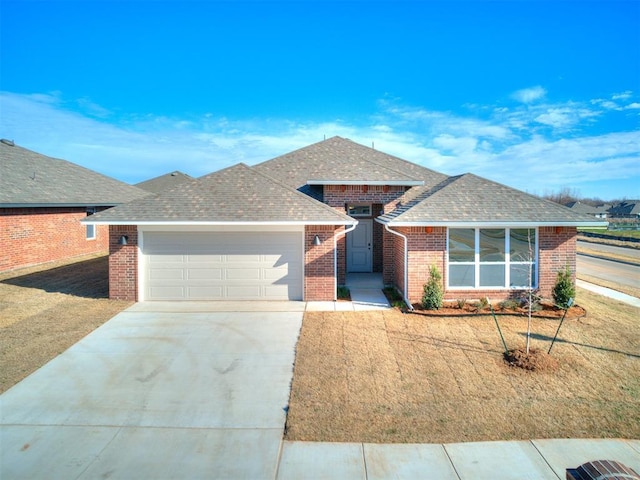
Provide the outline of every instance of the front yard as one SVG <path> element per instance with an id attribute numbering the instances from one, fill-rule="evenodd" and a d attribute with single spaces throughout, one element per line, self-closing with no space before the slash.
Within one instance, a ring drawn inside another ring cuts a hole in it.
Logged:
<path id="1" fill-rule="evenodd" d="M 637 309 L 579 289 L 577 302 L 589 312 L 585 318 L 566 320 L 551 354 L 560 361 L 557 371 L 529 372 L 509 367 L 502 360 L 500 339 L 492 318 L 486 315 L 461 318 L 427 317 L 396 312 L 306 313 L 297 351 L 286 436 L 290 440 L 378 442 L 458 442 L 479 440 L 566 437 L 611 437 L 640 438 L 640 332 Z M 107 257 L 99 257 L 68 265 L 51 265 L 0 275 L 0 393 L 12 386 L 130 304 L 107 299 Z M 526 317 L 498 317 L 510 349 L 524 344 Z M 547 349 L 559 321 L 536 319 L 533 326 L 533 346 Z"/>
<path id="2" fill-rule="evenodd" d="M 585 318 L 566 320 L 551 354 L 560 362 L 556 371 L 532 372 L 507 366 L 503 360 L 500 338 L 492 317 L 487 315 L 459 318 L 427 317 L 397 312 L 307 313 L 298 345 L 286 433 L 287 440 L 388 443 L 393 442 L 431 443 L 542 438 L 589 437 L 640 438 L 640 331 L 637 309 L 579 289 L 577 302 L 589 312 Z M 509 348 L 524 346 L 526 317 L 498 317 Z M 533 324 L 533 346 L 547 350 L 558 325 L 558 320 L 537 320 Z"/>

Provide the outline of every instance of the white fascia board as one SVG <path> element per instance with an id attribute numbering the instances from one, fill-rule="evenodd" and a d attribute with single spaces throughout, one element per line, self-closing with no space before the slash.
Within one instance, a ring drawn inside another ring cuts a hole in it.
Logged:
<path id="1" fill-rule="evenodd" d="M 267 226 L 271 225 L 276 226 L 332 225 L 354 225 L 358 223 L 356 220 L 346 221 L 348 220 L 334 221 L 283 221 L 261 222 L 250 222 L 212 221 L 204 222 L 182 221 L 111 221 L 91 220 L 91 217 L 88 217 L 80 221 L 85 224 L 106 225 L 138 225 L 142 226 L 146 225 L 171 226 L 263 226 Z"/>
<path id="2" fill-rule="evenodd" d="M 465 228 L 486 227 L 494 228 L 503 227 L 513 227 L 513 226 L 530 228 L 550 226 L 573 227 L 606 227 L 609 222 L 569 222 L 565 221 L 533 222 L 471 222 L 444 222 L 440 221 L 436 222 L 432 221 L 414 222 L 402 222 L 386 221 L 376 218 L 379 223 L 388 225 L 391 227 L 427 227 L 425 226 L 440 227 Z"/>
<path id="3" fill-rule="evenodd" d="M 423 186 L 425 181 L 415 180 L 385 180 L 381 181 L 363 180 L 308 180 L 306 185 L 359 185 L 382 186 L 388 185 L 389 186 Z"/>

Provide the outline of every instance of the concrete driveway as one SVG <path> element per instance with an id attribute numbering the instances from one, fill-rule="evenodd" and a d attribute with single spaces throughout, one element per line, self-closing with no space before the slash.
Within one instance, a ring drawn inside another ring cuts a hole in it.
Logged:
<path id="1" fill-rule="evenodd" d="M 273 478 L 277 468 L 292 377 L 296 341 L 299 335 L 305 305 L 301 302 L 271 303 L 264 304 L 150 303 L 137 304 L 121 313 L 27 378 L 0 396 L 0 478 L 94 479 L 100 478 Z"/>

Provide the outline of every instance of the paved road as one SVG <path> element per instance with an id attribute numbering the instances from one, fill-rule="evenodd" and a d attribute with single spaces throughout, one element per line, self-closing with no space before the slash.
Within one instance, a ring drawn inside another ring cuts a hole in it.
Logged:
<path id="1" fill-rule="evenodd" d="M 578 241 L 576 246 L 586 248 L 590 250 L 613 254 L 622 255 L 635 258 L 640 262 L 640 249 L 622 247 L 602 244 L 588 242 L 582 241 Z"/>
<path id="2" fill-rule="evenodd" d="M 577 273 L 587 275 L 604 280 L 636 288 L 640 288 L 640 266 L 631 265 L 582 255 L 577 255 Z"/>

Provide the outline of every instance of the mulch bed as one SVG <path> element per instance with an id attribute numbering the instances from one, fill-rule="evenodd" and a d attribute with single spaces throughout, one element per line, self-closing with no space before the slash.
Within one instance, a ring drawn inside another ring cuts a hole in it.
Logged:
<path id="1" fill-rule="evenodd" d="M 489 307 L 481 308 L 471 303 L 466 303 L 462 309 L 452 303 L 445 303 L 442 308 L 435 310 L 427 310 L 423 309 L 421 304 L 417 303 L 412 305 L 414 309 L 411 313 L 416 315 L 444 317 L 451 316 L 462 316 L 491 315 L 491 310 Z M 532 317 L 538 318 L 555 319 L 561 319 L 566 311 L 548 303 L 543 303 L 538 311 L 532 311 Z M 528 309 L 519 307 L 515 308 L 501 308 L 494 305 L 494 311 L 495 315 L 528 316 Z M 573 305 L 567 312 L 565 319 L 576 319 L 586 317 L 587 313 L 585 309 L 578 305 Z"/>

